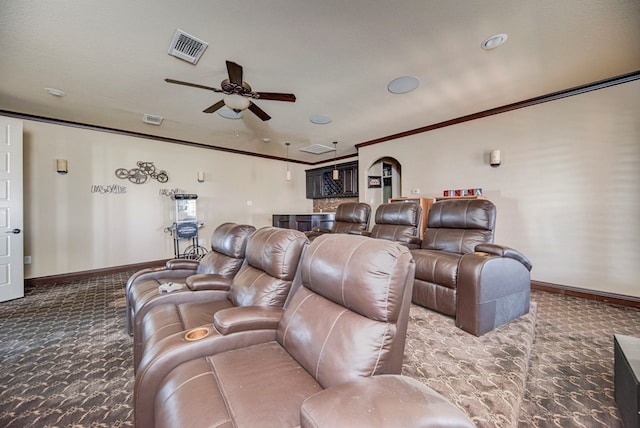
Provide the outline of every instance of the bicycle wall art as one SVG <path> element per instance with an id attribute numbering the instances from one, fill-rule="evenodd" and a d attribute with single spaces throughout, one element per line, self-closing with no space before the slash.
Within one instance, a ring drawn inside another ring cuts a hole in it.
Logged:
<path id="1" fill-rule="evenodd" d="M 161 183 L 166 183 L 169 179 L 167 172 L 163 170 L 157 170 L 153 162 L 148 162 L 138 161 L 135 168 L 128 170 L 124 168 L 120 168 L 116 169 L 115 174 L 119 179 L 126 179 L 135 184 L 143 184 L 147 182 L 149 178 L 154 179 Z"/>

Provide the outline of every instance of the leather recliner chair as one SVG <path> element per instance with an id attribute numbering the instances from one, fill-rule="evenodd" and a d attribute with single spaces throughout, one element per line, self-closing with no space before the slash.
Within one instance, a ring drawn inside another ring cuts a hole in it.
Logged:
<path id="1" fill-rule="evenodd" d="M 323 234 L 328 233 L 339 233 L 348 234 L 354 231 L 364 231 L 368 230 L 371 212 L 371 208 L 369 204 L 358 202 L 347 202 L 337 205 L 334 221 L 331 229 L 317 227 L 305 233 L 310 241 Z"/>
<path id="2" fill-rule="evenodd" d="M 126 300 L 126 320 L 127 330 L 130 335 L 134 335 L 134 326 L 135 314 L 140 311 L 144 306 L 146 310 L 161 301 L 155 300 L 161 293 L 158 286 L 170 282 L 177 283 L 184 287 L 179 291 L 192 291 L 215 290 L 228 289 L 233 278 L 244 262 L 247 240 L 256 230 L 254 226 L 231 223 L 223 223 L 214 230 L 211 237 L 211 251 L 200 260 L 182 259 L 172 259 L 167 261 L 163 267 L 144 269 L 135 273 L 128 279 L 125 292 Z M 190 278 L 188 287 L 186 278 Z M 199 298 L 206 298 L 203 294 Z"/>
<path id="3" fill-rule="evenodd" d="M 284 308 L 250 307 L 224 309 L 214 315 L 213 324 L 202 340 L 206 344 L 190 359 L 156 374 L 147 387 L 139 387 L 137 377 L 134 397 L 135 425 L 139 427 L 217 426 L 258 427 L 336 426 L 337 421 L 355 421 L 367 423 L 397 422 L 386 418 L 396 416 L 403 426 L 440 426 L 445 419 L 449 426 L 474 426 L 460 410 L 418 382 L 398 376 L 386 377 L 380 375 L 401 371 L 414 271 L 414 265 L 409 249 L 396 243 L 341 234 L 326 234 L 317 238 L 304 253 L 300 267 L 301 284 L 291 296 Z M 259 340 L 254 339 L 257 331 L 263 335 Z M 185 341 L 191 332 L 187 332 L 181 340 Z"/>
<path id="4" fill-rule="evenodd" d="M 482 335 L 528 312 L 530 303 L 530 272 L 532 265 L 526 257 L 514 249 L 493 243 L 496 214 L 496 207 L 491 201 L 480 199 L 464 199 L 460 200 L 442 200 L 434 203 L 428 212 L 428 222 L 420 248 L 411 250 L 416 266 L 412 303 L 455 317 L 456 326 L 477 336 Z"/>
<path id="5" fill-rule="evenodd" d="M 376 210 L 375 219 L 375 223 L 371 231 L 362 233 L 363 235 L 378 239 L 384 239 L 399 242 L 411 248 L 419 248 L 421 242 L 419 237 L 420 233 L 422 214 L 422 208 L 419 204 L 412 202 L 395 202 L 395 203 L 380 204 Z"/>
<path id="6" fill-rule="evenodd" d="M 195 299 L 184 299 L 184 293 L 171 293 L 158 297 L 159 302 L 147 311 L 137 314 L 135 322 L 140 327 L 135 330 L 134 339 L 134 367 L 136 371 L 146 350 L 168 336 L 210 323 L 214 314 L 221 309 L 237 306 L 271 306 L 282 307 L 289 293 L 302 253 L 308 242 L 303 232 L 295 230 L 272 227 L 264 227 L 256 231 L 249 237 L 246 247 L 245 261 L 239 271 L 232 279 L 230 285 L 226 284 L 215 293 L 205 296 L 203 292 L 198 292 Z M 215 287 L 215 283 L 209 283 L 206 278 L 197 277 L 187 277 L 187 285 L 195 287 L 205 284 L 209 287 Z"/>

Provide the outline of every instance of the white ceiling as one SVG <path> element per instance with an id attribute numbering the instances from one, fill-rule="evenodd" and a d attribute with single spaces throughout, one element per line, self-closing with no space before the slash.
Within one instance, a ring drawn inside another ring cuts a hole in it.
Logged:
<path id="1" fill-rule="evenodd" d="M 130 131 L 271 156 L 285 157 L 285 142 L 290 142 L 290 158 L 312 163 L 333 159 L 333 152 L 321 155 L 302 153 L 298 149 L 314 144 L 332 145 L 337 140 L 337 157 L 357 153 L 356 144 L 596 81 L 640 70 L 640 0 L 411 0 L 381 1 L 361 0 L 245 0 L 233 1 L 193 0 L 99 0 L 34 1 L 0 0 L 0 110 Z M 273 118 L 264 123 L 247 110 L 239 121 L 201 112 L 222 97 L 211 91 L 166 83 L 165 77 L 216 87 L 227 77 L 225 59 L 244 66 L 244 79 L 257 91 L 294 93 L 298 100 L 294 103 L 255 99 L 255 103 Z M 178 28 L 210 44 L 196 66 L 166 54 L 172 37 Z M 387 84 L 394 78 L 407 75 L 417 77 L 421 83 L 415 91 L 401 95 L 388 93 Z M 484 51 L 479 46 L 486 37 L 498 33 L 508 33 L 508 41 L 496 50 Z M 313 114 L 325 114 L 334 118 L 330 124 L 314 125 L 308 119 Z M 160 127 L 142 123 L 144 113 L 165 117 Z M 44 92 L 45 86 L 61 89 L 67 94 L 59 99 Z"/>

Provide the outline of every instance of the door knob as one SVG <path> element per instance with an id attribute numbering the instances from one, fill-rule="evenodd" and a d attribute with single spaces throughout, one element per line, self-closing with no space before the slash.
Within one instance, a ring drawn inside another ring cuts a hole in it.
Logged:
<path id="1" fill-rule="evenodd" d="M 14 229 L 10 231 L 5 232 L 7 233 L 10 233 L 17 234 L 21 233 L 21 229 L 17 228 Z"/>

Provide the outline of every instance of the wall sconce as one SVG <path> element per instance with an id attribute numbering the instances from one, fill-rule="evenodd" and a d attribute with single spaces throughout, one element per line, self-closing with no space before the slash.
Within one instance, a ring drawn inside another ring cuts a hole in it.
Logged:
<path id="1" fill-rule="evenodd" d="M 200 170 L 197 174 L 197 180 L 199 183 L 203 183 L 205 180 L 205 173 L 201 171 Z"/>
<path id="2" fill-rule="evenodd" d="M 60 174 L 67 174 L 68 172 L 68 163 L 66 159 L 56 159 L 56 171 Z"/>
<path id="3" fill-rule="evenodd" d="M 501 165 L 501 154 L 500 150 L 492 150 L 490 153 L 489 159 L 491 167 L 497 167 Z"/>
<path id="4" fill-rule="evenodd" d="M 287 158 L 286 165 L 286 176 L 285 174 L 286 181 L 291 181 L 292 177 L 291 178 L 291 173 L 289 165 L 289 147 L 290 143 L 288 142 L 285 143 L 286 147 L 286 160 Z"/>

